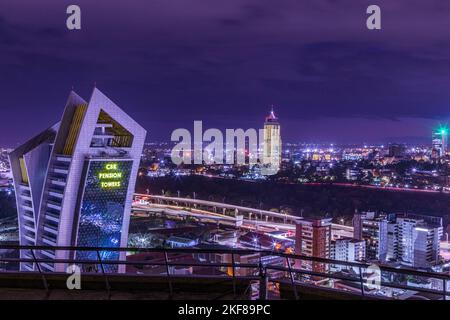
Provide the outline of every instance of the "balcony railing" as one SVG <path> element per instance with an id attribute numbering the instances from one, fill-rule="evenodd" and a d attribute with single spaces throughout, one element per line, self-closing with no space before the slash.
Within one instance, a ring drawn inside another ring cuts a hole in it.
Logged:
<path id="1" fill-rule="evenodd" d="M 259 299 L 268 298 L 268 283 L 283 285 L 289 287 L 295 299 L 302 299 L 300 287 L 305 286 L 331 291 L 336 298 L 341 294 L 351 294 L 362 298 L 403 299 L 418 294 L 423 299 L 449 300 L 447 289 L 450 282 L 450 275 L 441 273 L 426 272 L 382 266 L 375 266 L 380 272 L 378 282 L 374 284 L 374 279 L 370 274 L 373 266 L 366 263 L 348 262 L 290 254 L 267 250 L 223 249 L 198 249 L 194 248 L 172 249 L 140 248 L 71 247 L 1 245 L 0 249 L 16 250 L 22 258 L 0 257 L 0 265 L 12 263 L 34 265 L 36 271 L 21 271 L 28 273 L 33 272 L 41 276 L 44 284 L 43 288 L 49 290 L 45 277 L 55 272 L 44 271 L 46 265 L 55 266 L 55 270 L 66 270 L 56 266 L 78 265 L 83 274 L 98 274 L 104 278 L 106 290 L 111 290 L 108 279 L 119 272 L 121 276 L 146 277 L 166 277 L 169 291 L 172 295 L 172 280 L 181 275 L 194 279 L 212 277 L 210 273 L 202 274 L 195 272 L 179 273 L 175 271 L 184 268 L 192 270 L 204 270 L 210 268 L 221 271 L 220 276 L 232 282 L 234 287 L 236 281 L 245 279 L 257 282 Z M 68 258 L 52 258 L 41 253 L 48 249 L 57 257 L 70 257 Z M 133 253 L 135 257 L 121 260 L 120 253 Z M 395 289 L 397 294 L 389 296 L 381 293 Z M 10 271 L 0 271 L 0 276 Z"/>

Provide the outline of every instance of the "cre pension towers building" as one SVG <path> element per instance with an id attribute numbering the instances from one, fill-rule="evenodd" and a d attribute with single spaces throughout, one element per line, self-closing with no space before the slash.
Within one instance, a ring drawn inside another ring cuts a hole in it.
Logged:
<path id="1" fill-rule="evenodd" d="M 19 227 L 20 245 L 97 247 L 125 247 L 127 243 L 131 205 L 138 168 L 146 134 L 145 130 L 95 87 L 89 102 L 85 101 L 74 92 L 70 93 L 61 121 L 44 131 L 10 153 L 10 160 L 16 194 Z M 99 259 L 97 251 L 35 250 L 36 257 L 62 259 L 73 258 L 87 260 L 95 260 Z M 39 263 L 40 267 L 45 271 L 65 271 L 66 264 Z M 125 253 L 114 251 L 101 251 L 101 259 L 123 259 Z M 34 270 L 35 266 L 31 263 L 21 263 L 21 270 Z M 32 258 L 32 251 L 21 250 L 21 258 Z"/>

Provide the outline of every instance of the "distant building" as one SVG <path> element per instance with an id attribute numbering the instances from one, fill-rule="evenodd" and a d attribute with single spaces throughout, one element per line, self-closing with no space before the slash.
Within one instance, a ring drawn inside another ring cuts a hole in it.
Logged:
<path id="1" fill-rule="evenodd" d="M 361 175 L 361 170 L 357 168 L 347 168 L 346 171 L 346 179 L 350 181 L 355 181 L 359 179 Z"/>
<path id="2" fill-rule="evenodd" d="M 263 155 L 262 159 L 264 165 L 269 165 L 273 169 L 277 171 L 279 170 L 281 163 L 281 155 L 282 149 L 280 128 L 280 124 L 272 109 L 270 113 L 266 118 L 264 124 L 264 132 Z"/>
<path id="3" fill-rule="evenodd" d="M 398 229 L 398 260 L 405 265 L 417 268 L 428 268 L 435 265 L 439 262 L 440 246 L 440 240 L 443 234 L 443 229 L 442 225 L 437 225 L 429 224 L 423 220 L 407 217 L 397 219 Z"/>
<path id="4" fill-rule="evenodd" d="M 387 225 L 387 248 L 386 261 L 396 261 L 398 258 L 398 224 L 394 221 L 389 221 Z"/>
<path id="5" fill-rule="evenodd" d="M 406 153 L 406 146 L 403 144 L 393 143 L 389 145 L 389 151 L 388 153 L 389 157 L 393 157 L 400 158 L 404 157 Z"/>
<path id="6" fill-rule="evenodd" d="M 387 256 L 388 234 L 388 227 L 387 229 L 388 222 L 386 218 L 379 216 L 373 212 L 361 213 L 356 213 L 353 219 L 354 227 L 354 238 L 360 240 L 364 240 L 366 244 L 366 259 L 368 260 L 385 261 Z"/>
<path id="7" fill-rule="evenodd" d="M 432 133 L 432 154 L 436 157 L 440 157 L 444 156 L 447 150 L 448 133 L 448 129 L 446 128 L 440 128 Z"/>
<path id="8" fill-rule="evenodd" d="M 438 217 L 409 214 L 395 215 L 397 214 L 379 215 L 372 212 L 360 214 L 355 214 L 353 219 L 354 229 L 354 237 L 366 242 L 366 261 L 394 262 L 416 268 L 429 268 L 439 263 L 440 255 L 440 241 L 443 235 L 442 218 Z"/>
<path id="9" fill-rule="evenodd" d="M 344 261 L 349 262 L 360 262 L 365 261 L 366 248 L 366 244 L 364 240 L 359 240 L 351 238 L 342 238 L 331 241 L 331 249 L 330 258 L 334 260 Z M 337 270 L 347 269 L 347 267 L 340 265 L 334 265 L 334 268 Z M 355 270 L 356 273 L 360 270 Z"/>
<path id="10" fill-rule="evenodd" d="M 309 219 L 299 220 L 296 225 L 295 246 L 295 254 L 323 258 L 330 258 L 331 246 L 331 219 Z M 314 262 L 314 263 L 305 260 L 300 263 L 300 267 L 319 272 L 324 272 L 327 270 L 328 266 L 324 264 Z"/>
<path id="11" fill-rule="evenodd" d="M 359 240 L 351 238 L 341 238 L 336 240 L 332 242 L 331 259 L 350 262 L 363 261 L 365 260 L 366 244 L 364 240 Z"/>
<path id="12" fill-rule="evenodd" d="M 9 155 L 16 194 L 19 227 L 20 245 L 103 247 L 126 247 L 132 198 L 146 132 L 142 127 L 95 87 L 89 102 L 85 101 L 74 92 L 70 93 L 61 121 L 41 133 L 14 150 Z M 88 251 L 36 250 L 37 258 L 98 260 L 97 253 Z M 66 264 L 62 263 L 57 264 L 41 262 L 40 267 L 45 271 L 66 271 Z M 116 252 L 102 252 L 102 259 L 125 259 L 125 253 Z M 36 266 L 30 263 L 22 263 L 21 270 L 34 270 Z M 30 258 L 30 252 L 22 251 L 21 258 Z M 107 265 L 109 271 L 115 271 L 116 267 Z"/>

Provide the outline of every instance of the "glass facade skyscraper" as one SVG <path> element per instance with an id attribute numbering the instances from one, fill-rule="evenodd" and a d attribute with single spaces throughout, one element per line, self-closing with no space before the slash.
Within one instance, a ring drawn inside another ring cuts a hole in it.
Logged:
<path id="1" fill-rule="evenodd" d="M 139 164 L 146 133 L 146 131 L 101 92 L 95 88 L 88 103 L 73 92 L 71 92 L 61 121 L 10 153 L 19 219 L 20 244 L 27 245 L 98 247 L 125 247 L 127 243 L 131 204 Z M 98 260 L 98 253 L 93 251 L 38 250 L 37 256 L 61 259 L 74 258 L 86 260 Z M 124 253 L 109 251 L 99 251 L 100 259 L 124 259 Z M 40 267 L 46 271 L 65 271 L 66 265 L 62 263 L 55 264 L 41 263 Z M 32 264 L 22 263 L 21 270 L 34 270 L 36 266 Z M 22 257 L 27 257 L 27 253 L 22 253 Z"/>

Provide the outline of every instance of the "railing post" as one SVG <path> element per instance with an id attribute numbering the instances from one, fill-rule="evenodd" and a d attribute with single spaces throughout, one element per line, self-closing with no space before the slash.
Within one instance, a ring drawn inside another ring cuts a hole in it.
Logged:
<path id="1" fill-rule="evenodd" d="M 292 271 L 292 269 L 289 257 L 286 257 L 287 264 L 289 271 L 290 280 L 291 284 L 294 294 L 295 300 L 298 300 L 298 296 L 297 287 L 296 287 Z"/>
<path id="2" fill-rule="evenodd" d="M 260 276 L 259 285 L 259 300 L 267 300 L 267 280 L 266 269 L 265 271 L 261 262 L 259 264 L 259 278 Z"/>
<path id="3" fill-rule="evenodd" d="M 364 285 L 364 281 L 363 276 L 362 269 L 363 268 L 359 267 L 359 276 L 360 284 L 361 294 L 363 298 L 365 295 Z"/>
<path id="4" fill-rule="evenodd" d="M 447 295 L 447 280 L 445 279 L 443 279 L 443 299 L 445 302 Z"/>
<path id="5" fill-rule="evenodd" d="M 233 285 L 233 296 L 235 300 L 236 298 L 236 283 L 235 266 L 235 262 L 234 253 L 231 254 L 232 262 L 232 269 Z"/>
<path id="6" fill-rule="evenodd" d="M 108 295 L 108 299 L 109 299 L 111 295 L 110 288 L 111 290 L 109 283 L 107 275 L 105 272 L 101 257 L 101 256 L 98 250 L 96 250 L 97 255 L 100 265 L 102 273 L 103 276 L 105 280 L 105 284 Z"/>
<path id="7" fill-rule="evenodd" d="M 173 290 L 171 278 L 169 266 L 169 261 L 168 257 L 167 252 L 168 251 L 164 250 L 165 263 L 166 267 L 166 271 L 168 280 L 169 290 L 169 298 L 172 299 L 173 297 Z"/>
<path id="8" fill-rule="evenodd" d="M 41 275 L 44 287 L 48 296 L 49 292 L 49 288 L 48 283 L 46 279 L 44 274 L 43 274 L 39 263 L 38 263 L 33 249 L 30 249 L 31 253 L 40 275 Z M 19 256 L 20 254 L 20 249 L 19 251 Z"/>

